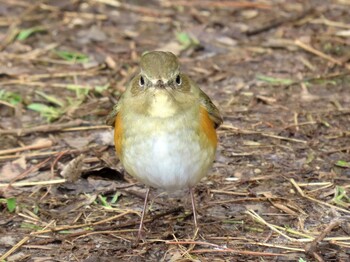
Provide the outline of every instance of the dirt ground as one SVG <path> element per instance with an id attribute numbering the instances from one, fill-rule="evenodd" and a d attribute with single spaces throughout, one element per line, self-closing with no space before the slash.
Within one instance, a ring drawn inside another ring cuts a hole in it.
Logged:
<path id="1" fill-rule="evenodd" d="M 263 1 L 183 1 L 51 0 L 44 1 L 0 0 L 0 261 L 300 261 L 350 261 L 350 2 L 346 0 L 322 1 L 291 1 L 285 0 Z M 168 195 L 153 189 L 145 226 L 145 240 L 137 244 L 135 240 L 146 188 L 126 173 L 115 155 L 111 128 L 105 125 L 105 118 L 132 75 L 136 73 L 140 55 L 145 51 L 157 49 L 172 51 L 180 57 L 183 71 L 189 74 L 219 107 L 225 121 L 218 131 L 220 142 L 215 163 L 209 174 L 195 189 L 200 229 L 195 233 L 188 191 Z"/>

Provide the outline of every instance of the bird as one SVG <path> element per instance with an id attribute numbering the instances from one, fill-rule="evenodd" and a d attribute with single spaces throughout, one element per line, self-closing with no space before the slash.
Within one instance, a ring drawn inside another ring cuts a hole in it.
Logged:
<path id="1" fill-rule="evenodd" d="M 158 51 L 148 51 L 141 56 L 139 72 L 131 79 L 117 103 L 106 118 L 106 123 L 114 127 L 114 140 L 116 153 L 126 172 L 147 186 L 138 233 L 138 239 L 142 239 L 143 224 L 146 211 L 150 188 L 159 188 L 167 192 L 189 189 L 193 211 L 194 227 L 198 229 L 197 215 L 194 194 L 194 187 L 202 178 L 206 176 L 214 161 L 218 142 L 216 130 L 224 121 L 218 109 L 207 95 L 197 85 L 190 77 L 181 70 L 178 58 L 172 52 Z"/>

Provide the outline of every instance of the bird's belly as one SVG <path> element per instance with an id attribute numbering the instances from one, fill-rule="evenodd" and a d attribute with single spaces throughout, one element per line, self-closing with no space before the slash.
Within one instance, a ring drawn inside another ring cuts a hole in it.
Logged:
<path id="1" fill-rule="evenodd" d="M 188 130 L 185 129 L 169 133 L 166 132 L 148 135 L 140 133 L 132 138 L 125 140 L 125 144 L 122 160 L 126 171 L 147 185 L 158 188 L 170 191 L 191 187 L 198 183 L 201 178 L 206 175 L 208 170 L 211 166 L 215 155 L 215 148 L 209 146 L 207 142 L 193 130 Z"/>

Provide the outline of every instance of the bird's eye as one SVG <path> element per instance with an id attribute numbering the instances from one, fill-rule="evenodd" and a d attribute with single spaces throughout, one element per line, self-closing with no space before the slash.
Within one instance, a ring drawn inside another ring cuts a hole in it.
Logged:
<path id="1" fill-rule="evenodd" d="M 145 84 L 145 81 L 142 75 L 139 80 L 139 84 L 142 88 Z"/>
<path id="2" fill-rule="evenodd" d="M 177 85 L 181 85 L 182 81 L 182 80 L 180 76 L 181 75 L 177 75 L 175 80 Z"/>

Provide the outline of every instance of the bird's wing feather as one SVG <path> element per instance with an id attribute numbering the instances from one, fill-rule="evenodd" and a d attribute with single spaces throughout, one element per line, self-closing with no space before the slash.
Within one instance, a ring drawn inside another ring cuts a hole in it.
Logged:
<path id="1" fill-rule="evenodd" d="M 223 120 L 220 113 L 218 109 L 213 103 L 209 97 L 197 86 L 192 82 L 191 84 L 194 85 L 196 91 L 199 97 L 200 103 L 207 111 L 209 115 L 209 117 L 214 123 L 214 127 L 217 128 L 223 123 Z"/>
<path id="2" fill-rule="evenodd" d="M 203 96 L 205 96 L 208 98 L 206 99 L 201 99 L 201 105 L 205 107 L 205 109 L 208 111 L 209 117 L 214 123 L 216 129 L 217 128 L 222 124 L 223 120 L 220 113 L 218 109 L 204 92 L 203 91 Z"/>
<path id="3" fill-rule="evenodd" d="M 117 103 L 113 108 L 111 112 L 110 112 L 106 118 L 106 124 L 114 127 L 117 114 L 118 114 L 120 106 L 119 107 L 119 103 Z"/>

